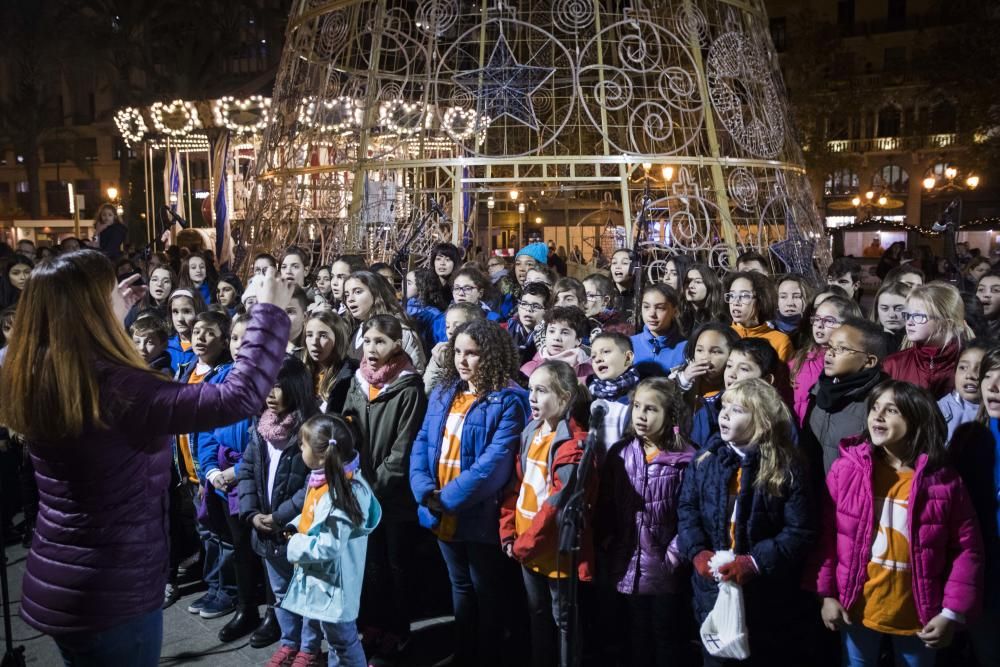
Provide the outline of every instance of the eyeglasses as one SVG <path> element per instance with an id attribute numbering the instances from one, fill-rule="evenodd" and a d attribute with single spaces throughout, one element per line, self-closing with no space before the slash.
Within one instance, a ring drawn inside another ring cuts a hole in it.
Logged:
<path id="1" fill-rule="evenodd" d="M 867 355 L 868 353 L 863 351 L 851 348 L 846 347 L 841 345 L 836 347 L 829 347 L 827 351 L 830 355 L 835 357 L 840 356 L 847 354 L 863 354 Z"/>
<path id="2" fill-rule="evenodd" d="M 599 301 L 604 298 L 604 295 L 599 293 L 586 293 L 586 301 Z"/>
<path id="3" fill-rule="evenodd" d="M 452 289 L 453 293 L 461 295 L 465 295 L 479 290 L 476 286 L 461 286 L 455 285 Z"/>
<path id="4" fill-rule="evenodd" d="M 815 326 L 821 326 L 822 328 L 833 329 L 838 328 L 842 323 L 841 321 L 833 317 L 826 317 L 814 316 L 810 318 L 810 322 Z"/>
<path id="5" fill-rule="evenodd" d="M 741 292 L 727 292 L 724 296 L 724 301 L 727 303 L 749 303 L 756 298 L 752 292 L 746 291 Z"/>
<path id="6" fill-rule="evenodd" d="M 918 325 L 927 323 L 930 320 L 940 319 L 938 318 L 929 316 L 925 313 L 912 313 L 904 311 L 901 314 L 905 322 L 912 321 Z"/>
<path id="7" fill-rule="evenodd" d="M 519 303 L 519 308 L 523 308 L 530 312 L 540 312 L 545 310 L 545 305 L 536 303 L 527 303 L 523 301 Z"/>

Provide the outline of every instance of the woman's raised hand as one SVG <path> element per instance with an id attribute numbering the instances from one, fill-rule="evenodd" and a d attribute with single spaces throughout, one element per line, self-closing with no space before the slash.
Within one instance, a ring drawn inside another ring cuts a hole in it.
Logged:
<path id="1" fill-rule="evenodd" d="M 287 308 L 291 301 L 294 288 L 294 283 L 282 280 L 273 267 L 267 267 L 262 275 L 255 277 L 259 282 L 256 292 L 258 303 L 267 303 L 275 305 L 283 310 Z"/>

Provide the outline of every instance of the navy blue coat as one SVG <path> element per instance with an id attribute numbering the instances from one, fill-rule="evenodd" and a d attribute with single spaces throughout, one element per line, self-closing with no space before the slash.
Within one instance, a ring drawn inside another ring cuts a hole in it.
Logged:
<path id="1" fill-rule="evenodd" d="M 751 450 L 743 459 L 716 435 L 687 471 L 682 488 L 678 512 L 678 539 L 681 556 L 690 561 L 702 550 L 717 551 L 732 548 L 735 553 L 751 555 L 761 573 L 743 588 L 748 622 L 752 628 L 755 620 L 769 623 L 799 607 L 801 566 L 817 536 L 818 525 L 806 461 L 796 465 L 780 496 L 774 496 L 754 486 L 759 464 L 759 450 Z M 700 623 L 716 603 L 718 585 L 694 572 L 692 577 L 695 609 Z M 735 544 L 730 544 L 730 516 L 728 506 L 728 484 L 734 473 L 742 465 L 742 482 L 737 504 L 735 526 Z"/>
<path id="2" fill-rule="evenodd" d="M 447 512 L 457 515 L 457 527 L 454 540 L 499 544 L 499 522 L 501 495 L 513 472 L 516 454 L 519 450 L 521 433 L 528 421 L 527 391 L 510 386 L 477 399 L 467 414 L 461 433 L 461 474 L 441 490 L 441 502 Z M 411 450 L 409 474 L 411 490 L 419 506 L 417 512 L 420 523 L 426 528 L 435 529 L 441 520 L 426 507 L 426 499 L 439 488 L 438 469 L 445 425 L 455 395 L 462 384 L 447 387 L 437 386 L 432 392 L 424 421 Z"/>

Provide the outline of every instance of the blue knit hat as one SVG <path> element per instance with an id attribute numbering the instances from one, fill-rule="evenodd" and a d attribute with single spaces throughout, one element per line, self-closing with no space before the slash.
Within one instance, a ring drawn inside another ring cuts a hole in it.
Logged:
<path id="1" fill-rule="evenodd" d="M 547 265 L 548 261 L 549 251 L 548 246 L 542 242 L 536 242 L 527 245 L 520 250 L 515 257 L 523 255 L 529 256 L 542 265 Z"/>

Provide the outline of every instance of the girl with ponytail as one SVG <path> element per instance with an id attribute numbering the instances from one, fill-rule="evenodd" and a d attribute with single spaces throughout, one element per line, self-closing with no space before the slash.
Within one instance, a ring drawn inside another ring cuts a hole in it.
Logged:
<path id="1" fill-rule="evenodd" d="M 364 575 L 368 536 L 378 526 L 382 509 L 360 469 L 360 456 L 356 448 L 357 432 L 344 418 L 333 415 L 317 414 L 304 423 L 300 430 L 300 444 L 303 461 L 310 471 L 302 513 L 291 521 L 284 533 L 288 536 L 287 557 L 296 570 L 282 604 L 289 611 L 319 622 L 332 654 L 336 653 L 338 664 L 347 667 L 363 667 L 368 664 L 358 636 L 356 624 Z"/>

